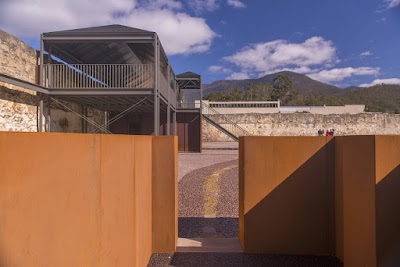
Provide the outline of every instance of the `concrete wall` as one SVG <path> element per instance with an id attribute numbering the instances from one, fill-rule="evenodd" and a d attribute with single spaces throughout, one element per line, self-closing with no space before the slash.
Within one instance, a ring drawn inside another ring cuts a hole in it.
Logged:
<path id="1" fill-rule="evenodd" d="M 242 137 L 240 141 L 240 173 L 239 192 L 240 196 L 239 219 L 239 238 L 243 247 L 246 252 L 256 252 L 288 254 L 327 254 L 336 256 L 347 266 L 400 266 L 400 194 L 400 136 L 343 136 L 335 137 Z"/>
<path id="2" fill-rule="evenodd" d="M 176 214 L 165 212 L 176 208 L 170 199 L 176 199 L 177 191 L 173 188 L 161 191 L 155 187 L 155 182 L 162 181 L 173 184 L 177 184 L 176 167 L 176 158 L 177 140 L 173 137 L 154 138 L 149 136 L 98 135 L 39 133 L 0 133 L 0 266 L 146 266 L 155 246 L 160 251 L 170 251 L 175 249 L 176 226 L 172 223 L 162 228 L 157 227 L 155 219 L 162 215 L 164 220 L 174 222 Z M 161 157 L 160 153 L 166 153 L 169 157 L 166 163 L 160 162 Z M 162 210 L 156 203 L 164 202 Z M 162 245 L 157 242 L 163 240 Z"/>
<path id="3" fill-rule="evenodd" d="M 318 129 L 335 129 L 335 135 L 387 135 L 400 134 L 400 115 L 394 114 L 369 113 L 355 114 L 325 115 L 305 113 L 294 113 L 290 114 L 254 114 L 224 115 L 226 116 L 253 135 L 266 136 L 317 136 Z M 214 127 L 203 120 L 203 141 L 231 141 L 230 138 L 223 134 Z M 217 115 L 208 115 L 215 121 L 223 126 L 225 120 Z"/>

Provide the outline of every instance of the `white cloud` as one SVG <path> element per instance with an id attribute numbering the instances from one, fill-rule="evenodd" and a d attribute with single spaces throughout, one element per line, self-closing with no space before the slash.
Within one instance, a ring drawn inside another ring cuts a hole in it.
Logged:
<path id="1" fill-rule="evenodd" d="M 368 75 L 378 75 L 380 70 L 379 68 L 363 67 L 354 68 L 350 67 L 346 67 L 348 68 L 338 68 L 327 70 L 323 70 L 316 73 L 309 74 L 308 76 L 313 79 L 323 82 L 337 82 L 353 76 Z"/>
<path id="2" fill-rule="evenodd" d="M 250 77 L 248 73 L 240 72 L 235 72 L 233 73 L 225 79 L 228 80 L 239 80 L 250 79 Z"/>
<path id="3" fill-rule="evenodd" d="M 143 7 L 158 9 L 162 8 L 175 9 L 181 9 L 182 7 L 182 3 L 175 0 L 153 0 L 151 1 L 142 1 L 141 3 Z"/>
<path id="4" fill-rule="evenodd" d="M 290 67 L 292 68 L 301 67 L 308 67 L 318 65 L 330 65 L 337 62 L 336 49 L 331 42 L 321 37 L 313 37 L 302 43 L 290 43 L 284 40 L 277 40 L 269 42 L 253 44 L 230 56 L 223 59 L 241 68 L 249 71 L 264 72 L 270 72 L 278 69 Z"/>
<path id="5" fill-rule="evenodd" d="M 361 53 L 360 56 L 363 57 L 371 56 L 372 54 L 372 52 L 370 51 L 365 51 Z"/>
<path id="6" fill-rule="evenodd" d="M 336 64 L 340 62 L 336 54 L 336 48 L 332 42 L 321 37 L 317 36 L 305 40 L 303 43 L 293 43 L 283 40 L 276 40 L 268 42 L 253 44 L 245 47 L 232 55 L 222 58 L 226 61 L 238 67 L 239 71 L 231 74 L 227 79 L 246 77 L 247 78 L 256 76 L 261 77 L 273 73 L 284 71 L 290 71 L 307 75 L 312 78 L 326 83 L 337 82 L 353 76 L 368 75 L 378 75 L 381 68 L 367 67 L 359 67 L 355 68 L 351 67 L 337 68 L 333 68 Z M 365 56 L 372 55 L 372 51 L 365 51 L 360 55 Z"/>
<path id="7" fill-rule="evenodd" d="M 200 13 L 204 11 L 213 11 L 219 8 L 220 5 L 219 0 L 191 0 L 190 2 L 189 0 L 189 5 L 196 13 Z"/>
<path id="8" fill-rule="evenodd" d="M 203 18 L 193 17 L 181 11 L 182 6 L 181 2 L 174 0 L 139 1 L 131 0 L 98 0 L 94 3 L 93 1 L 69 0 L 3 0 L 0 12 L 0 28 L 21 38 L 38 38 L 41 32 L 45 32 L 78 28 L 111 24 L 123 24 L 129 26 L 157 32 L 166 51 L 169 55 L 194 53 L 207 51 L 216 35 Z"/>
<path id="9" fill-rule="evenodd" d="M 285 71 L 295 72 L 297 73 L 304 74 L 308 74 L 313 73 L 318 71 L 318 69 L 313 69 L 309 67 L 305 66 L 301 66 L 303 67 L 293 67 L 295 68 L 286 67 L 278 69 L 274 69 L 271 73 L 271 71 L 264 72 L 259 74 L 259 77 L 262 77 L 269 74 L 274 73 Z"/>
<path id="10" fill-rule="evenodd" d="M 208 68 L 209 71 L 213 73 L 229 73 L 233 72 L 228 68 L 222 66 L 214 65 Z"/>
<path id="11" fill-rule="evenodd" d="M 238 0 L 227 0 L 227 4 L 233 7 L 238 8 L 245 8 L 246 6 L 242 1 Z"/>
<path id="12" fill-rule="evenodd" d="M 387 3 L 389 8 L 391 8 L 395 7 L 400 6 L 400 0 L 386 0 L 385 2 Z"/>
<path id="13" fill-rule="evenodd" d="M 362 87 L 368 87 L 380 84 L 387 84 L 400 85 L 400 78 L 390 78 L 386 79 L 375 79 L 372 83 L 368 84 L 362 84 L 358 86 Z"/>

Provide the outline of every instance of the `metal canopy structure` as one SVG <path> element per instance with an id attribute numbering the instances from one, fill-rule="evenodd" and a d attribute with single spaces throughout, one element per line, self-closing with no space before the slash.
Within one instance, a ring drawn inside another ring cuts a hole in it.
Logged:
<path id="1" fill-rule="evenodd" d="M 91 107 L 108 112 L 121 112 L 134 105 L 136 112 L 154 112 L 154 134 L 158 136 L 160 127 L 160 112 L 167 112 L 167 134 L 170 134 L 170 119 L 176 117 L 177 92 L 174 74 L 164 50 L 156 33 L 121 25 L 104 26 L 44 33 L 41 36 L 40 65 L 40 85 L 48 89 L 51 96 L 60 99 Z"/>
<path id="2" fill-rule="evenodd" d="M 201 111 L 202 94 L 201 79 L 201 75 L 191 72 L 186 72 L 176 76 L 176 81 L 179 88 L 178 105 L 178 112 L 197 112 Z"/>

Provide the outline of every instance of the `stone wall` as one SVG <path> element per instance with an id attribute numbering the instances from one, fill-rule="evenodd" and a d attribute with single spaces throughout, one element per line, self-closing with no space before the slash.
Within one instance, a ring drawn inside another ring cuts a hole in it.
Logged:
<path id="1" fill-rule="evenodd" d="M 224 115 L 233 121 L 253 135 L 268 136 L 316 136 L 318 129 L 335 129 L 335 135 L 396 135 L 400 134 L 400 115 L 395 114 L 373 113 L 327 115 L 304 113 L 299 113 L 285 114 L 279 113 L 277 114 L 250 114 Z M 233 141 L 231 139 L 203 120 L 203 141 Z M 224 126 L 224 121 L 222 117 L 218 115 L 209 115 L 214 121 Z"/>
<path id="2" fill-rule="evenodd" d="M 20 79 L 28 82 L 35 83 L 36 79 L 37 53 L 36 50 L 15 37 L 5 32 L 0 29 L 0 73 Z"/>
<path id="3" fill-rule="evenodd" d="M 38 130 L 38 107 L 39 95 L 34 91 L 19 87 L 6 83 L 0 82 L 0 131 L 9 131 L 34 132 Z M 37 83 L 37 64 L 38 58 L 36 50 L 17 38 L 1 30 L 0 31 L 0 73 L 18 79 L 32 83 Z M 52 101 L 50 110 L 51 118 L 50 130 L 53 132 L 82 132 L 83 128 L 83 122 L 81 118 L 66 108 Z M 104 112 L 93 108 L 88 108 L 87 115 L 90 119 L 101 125 L 104 124 L 105 118 Z M 63 102 L 68 108 L 80 114 L 84 113 L 81 105 Z M 87 122 L 87 132 L 96 132 L 96 127 Z M 47 117 L 48 111 L 47 104 L 45 103 L 44 115 Z"/>

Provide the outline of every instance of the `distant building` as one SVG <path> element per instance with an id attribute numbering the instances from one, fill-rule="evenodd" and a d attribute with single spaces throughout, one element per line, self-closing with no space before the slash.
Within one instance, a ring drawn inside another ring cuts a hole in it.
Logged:
<path id="1" fill-rule="evenodd" d="M 203 100 L 203 114 L 208 114 L 216 112 L 222 114 L 245 114 L 256 113 L 260 114 L 279 113 L 287 113 L 306 112 L 314 114 L 356 114 L 363 113 L 365 109 L 365 105 L 355 105 L 333 106 L 281 106 L 279 101 L 240 101 L 220 102 Z"/>

